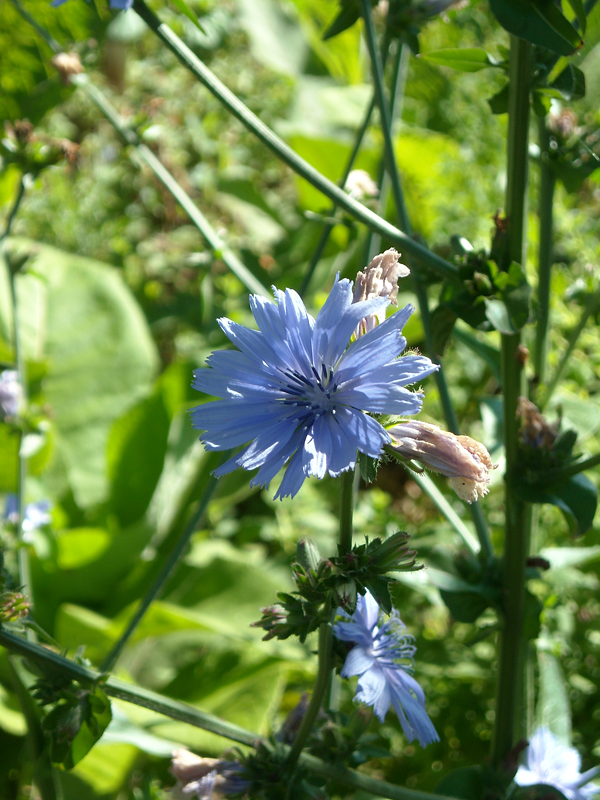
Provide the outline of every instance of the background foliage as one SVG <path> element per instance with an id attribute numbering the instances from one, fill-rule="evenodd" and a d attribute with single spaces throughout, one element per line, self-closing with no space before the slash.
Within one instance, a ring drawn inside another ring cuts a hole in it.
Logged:
<path id="1" fill-rule="evenodd" d="M 27 260 L 16 280 L 30 406 L 27 500 L 52 499 L 52 523 L 34 532 L 29 543 L 37 621 L 71 656 L 82 644 L 92 665 L 100 666 L 179 537 L 216 464 L 198 445 L 186 411 L 203 400 L 189 388 L 192 370 L 225 341 L 215 320 L 222 315 L 250 325 L 246 289 L 209 248 L 184 213 L 82 91 L 63 86 L 51 64 L 51 50 L 7 0 L 0 0 L 0 115 L 5 121 L 29 117 L 38 132 L 80 144 L 76 164 L 49 167 L 28 187 L 5 258 Z M 186 556 L 140 624 L 118 663 L 118 675 L 262 733 L 277 727 L 314 679 L 314 643 L 264 642 L 249 625 L 290 581 L 288 566 L 298 538 L 309 535 L 325 553 L 334 551 L 338 489 L 333 481 L 308 482 L 294 500 L 276 504 L 270 491 L 250 491 L 245 474 L 235 473 L 221 482 Z M 299 288 L 320 233 L 318 215 L 330 213 L 322 196 L 280 163 L 179 66 L 133 14 L 119 15 L 76 1 L 54 10 L 43 0 L 26 0 L 26 9 L 64 45 L 73 44 L 88 71 L 262 284 Z M 159 14 L 244 102 L 313 165 L 335 181 L 340 176 L 371 93 L 359 25 L 323 42 L 322 34 L 338 12 L 334 0 L 230 0 L 193 2 L 202 31 L 168 5 Z M 495 644 L 486 627 L 496 623 L 491 607 L 474 622 L 455 621 L 440 595 L 440 571 L 457 572 L 452 561 L 462 543 L 402 467 L 389 464 L 359 494 L 355 528 L 367 536 L 406 529 L 428 570 L 404 577 L 393 598 L 418 645 L 416 670 L 442 741 L 424 751 L 405 742 L 395 717 L 374 730 L 393 758 L 369 761 L 368 772 L 408 786 L 431 791 L 449 769 L 484 761 L 494 716 Z M 401 123 L 395 129 L 395 145 L 415 230 L 440 254 L 451 257 L 451 237 L 466 237 L 477 250 L 489 247 L 494 212 L 503 205 L 506 115 L 493 115 L 487 102 L 506 82 L 499 70 L 461 73 L 414 56 L 409 64 Z M 597 526 L 573 542 L 557 508 L 543 505 L 535 542 L 552 567 L 529 587 L 543 605 L 536 672 L 541 688 L 536 717 L 579 746 L 585 770 L 600 757 L 598 682 L 600 675 L 600 538 Z M 225 740 L 142 709 L 113 700 L 113 719 L 99 744 L 60 780 L 66 800 L 157 798 L 172 782 L 166 768 L 175 742 L 212 755 L 223 751 Z M 592 172 L 584 182 L 559 181 L 556 200 L 550 370 L 555 367 L 587 298 L 597 290 L 600 173 Z M 445 367 L 462 430 L 482 440 L 500 465 L 485 504 L 496 543 L 500 545 L 502 454 L 497 370 L 466 344 L 461 322 L 447 347 Z M 600 391 L 597 306 L 547 412 L 579 432 L 578 444 L 591 453 L 599 451 Z M 33 713 L 20 699 L 32 676 L 0 650 L 0 772 L 1 797 L 26 797 Z M 420 36 L 420 51 L 480 46 L 499 58 L 508 41 L 485 3 L 473 0 L 427 24 Z M 343 216 L 335 228 L 306 295 L 309 306 L 319 308 L 337 271 L 351 279 L 367 261 L 365 230 Z M 596 129 L 600 94 L 599 48 L 589 45 L 577 62 L 587 78 L 587 97 L 571 103 L 580 123 Z M 6 421 L 0 425 L 0 492 L 14 492 L 17 479 L 14 432 Z M 8 365 L 14 358 L 8 284 L 4 273 L 0 299 L 0 358 Z M 377 176 L 382 142 L 376 125 L 369 130 L 356 165 Z M 538 173 L 532 147 L 529 276 L 534 278 Z M 15 167 L 0 173 L 0 207 L 7 213 L 19 180 Z M 442 422 L 439 396 L 429 381 L 423 419 Z M 425 349 L 422 326 L 416 313 L 405 330 L 410 346 Z M 6 523 L 2 542 L 8 567 L 16 569 L 15 534 Z M 457 514 L 470 524 L 465 507 L 438 482 Z M 456 590 L 454 617 L 472 601 Z M 414 301 L 409 286 L 401 287 L 400 304 Z M 600 30 L 600 14 L 594 11 L 588 27 Z"/>

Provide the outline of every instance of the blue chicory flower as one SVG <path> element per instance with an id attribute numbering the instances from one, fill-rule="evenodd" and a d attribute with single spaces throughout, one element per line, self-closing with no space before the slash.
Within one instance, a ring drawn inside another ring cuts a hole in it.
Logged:
<path id="1" fill-rule="evenodd" d="M 22 530 L 26 533 L 30 532 L 50 523 L 52 519 L 50 512 L 51 504 L 48 500 L 43 500 L 26 505 L 23 517 L 22 526 Z M 5 518 L 11 522 L 18 522 L 18 500 L 16 494 L 8 494 L 6 499 L 5 512 Z"/>
<path id="2" fill-rule="evenodd" d="M 400 332 L 414 309 L 408 305 L 350 344 L 351 336 L 362 319 L 388 306 L 389 299 L 380 297 L 353 303 L 352 282 L 338 279 L 315 321 L 296 292 L 274 290 L 276 304 L 260 296 L 250 297 L 250 306 L 259 330 L 251 330 L 223 317 L 218 323 L 224 332 L 239 349 L 214 352 L 207 360 L 208 368 L 194 371 L 194 388 L 221 399 L 196 407 L 192 412 L 193 426 L 204 431 L 200 438 L 208 450 L 226 450 L 246 444 L 245 448 L 216 470 L 215 475 L 222 476 L 239 467 L 249 470 L 259 468 L 250 485 L 266 486 L 287 462 L 287 468 L 276 497 L 294 496 L 308 476 L 323 478 L 328 472 L 333 478 L 355 467 L 358 451 L 377 459 L 384 445 L 391 441 L 389 433 L 368 413 L 414 415 L 421 410 L 422 395 L 403 388 L 439 369 L 428 358 L 412 354 L 399 358 L 407 343 Z"/>
<path id="3" fill-rule="evenodd" d="M 186 750 L 182 749 L 174 752 L 170 772 L 178 779 L 179 796 L 200 798 L 198 800 L 209 800 L 213 797 L 217 797 L 246 794 L 251 786 L 243 766 L 237 761 L 209 758 L 201 758 Z"/>
<path id="4" fill-rule="evenodd" d="M 413 637 L 408 634 L 397 610 L 393 608 L 391 617 L 386 621 L 376 601 L 368 590 L 364 597 L 358 596 L 355 613 L 350 618 L 340 607 L 337 613 L 346 619 L 334 625 L 334 635 L 341 641 L 354 642 L 355 646 L 349 652 L 341 673 L 342 677 L 359 676 L 355 700 L 371 706 L 382 723 L 391 704 L 394 708 L 409 742 L 416 738 L 423 747 L 433 742 L 439 741 L 439 737 L 425 709 L 425 697 L 422 689 L 412 676 L 413 668 L 412 660 L 416 651 Z"/>
<path id="5" fill-rule="evenodd" d="M 19 380 L 18 372 L 14 370 L 4 370 L 0 375 L 0 418 L 11 417 L 15 417 L 18 413 L 22 398 L 22 392 Z"/>
<path id="6" fill-rule="evenodd" d="M 581 758 L 577 750 L 562 743 L 545 727 L 541 727 L 531 736 L 525 757 L 525 764 L 519 767 L 514 780 L 517 785 L 525 786 L 544 784 L 557 788 L 568 800 L 587 800 L 600 792 L 600 786 L 589 782 L 598 774 L 598 769 L 594 768 L 584 773 L 580 773 Z"/>

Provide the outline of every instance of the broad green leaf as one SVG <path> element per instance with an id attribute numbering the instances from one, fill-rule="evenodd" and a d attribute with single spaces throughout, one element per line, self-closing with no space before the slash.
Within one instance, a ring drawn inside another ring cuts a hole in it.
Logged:
<path id="1" fill-rule="evenodd" d="M 121 525 L 125 527 L 139 520 L 147 510 L 162 472 L 166 452 L 170 421 L 161 391 L 157 389 L 150 397 L 131 409 L 112 426 L 108 443 L 108 473 L 111 487 L 109 503 L 111 511 L 116 515 Z"/>
<path id="2" fill-rule="evenodd" d="M 540 0 L 539 4 L 531 0 L 489 0 L 491 10 L 498 21 L 509 33 L 560 55 L 570 55 L 577 48 L 580 39 L 576 31 L 561 14 L 551 0 Z M 554 8 L 571 30 L 556 30 L 557 21 L 555 15 L 547 10 L 551 4 Z"/>
<path id="3" fill-rule="evenodd" d="M 133 745 L 139 750 L 148 754 L 164 758 L 170 758 L 175 746 L 173 741 L 161 738 L 132 723 L 125 711 L 113 701 L 112 706 L 112 720 L 102 736 L 101 744 L 122 743 Z"/>
<path id="4" fill-rule="evenodd" d="M 14 493 L 17 491 L 18 479 L 18 461 L 20 436 L 18 431 L 4 422 L 0 421 L 0 492 L 7 493 Z"/>
<path id="5" fill-rule="evenodd" d="M 600 557 L 600 545 L 586 547 L 559 547 L 545 548 L 541 551 L 541 555 L 549 561 L 552 569 L 559 569 L 567 567 L 572 567 L 581 566 L 596 560 Z"/>
<path id="6" fill-rule="evenodd" d="M 583 0 L 566 0 L 571 7 L 576 16 L 579 26 L 583 35 L 586 33 L 587 21 L 585 9 L 583 4 Z"/>
<path id="7" fill-rule="evenodd" d="M 139 754 L 137 748 L 132 745 L 123 744 L 106 744 L 99 742 L 75 768 L 72 773 L 67 773 L 65 783 L 68 788 L 71 784 L 71 779 L 77 785 L 74 779 L 79 778 L 92 788 L 101 797 L 114 796 L 125 783 Z M 80 794 L 71 795 L 72 800 L 79 800 Z"/>
<path id="8" fill-rule="evenodd" d="M 452 771 L 443 777 L 435 789 L 436 794 L 456 798 L 460 800 L 480 800 L 484 796 L 486 788 L 482 767 L 478 766 L 472 766 L 470 767 L 462 767 Z"/>
<path id="9" fill-rule="evenodd" d="M 192 22 L 200 31 L 205 32 L 197 17 L 195 13 L 193 12 L 185 1 L 186 0 L 171 0 L 174 6 Z"/>
<path id="10" fill-rule="evenodd" d="M 570 703 L 568 694 L 567 683 L 558 659 L 551 653 L 543 651 L 538 651 L 538 662 L 540 686 L 536 715 L 538 725 L 547 727 L 560 739 L 565 743 L 570 743 L 571 737 L 571 718 Z"/>
<path id="11" fill-rule="evenodd" d="M 110 701 L 101 689 L 97 687 L 91 691 L 83 691 L 77 699 L 73 694 L 73 700 L 62 700 L 42 719 L 42 727 L 51 740 L 50 751 L 52 763 L 61 764 L 67 769 L 71 769 L 84 758 L 103 734 L 111 719 L 111 710 Z"/>
<path id="12" fill-rule="evenodd" d="M 303 29 L 295 15 L 288 13 L 294 9 L 272 0 L 238 0 L 239 23 L 248 35 L 252 54 L 258 62 L 278 72 L 298 77 L 302 72 L 309 55 L 309 48 L 305 38 Z"/>
<path id="13" fill-rule="evenodd" d="M 485 298 L 486 316 L 489 321 L 496 330 L 503 334 L 512 334 L 517 332 L 511 320 L 511 318 L 505 303 L 499 299 L 495 299 Z"/>
<path id="14" fill-rule="evenodd" d="M 452 335 L 456 321 L 458 317 L 454 310 L 450 307 L 444 304 L 439 304 L 432 312 L 430 316 L 430 322 L 432 330 L 434 352 L 440 355 L 443 355 Z"/>
<path id="15" fill-rule="evenodd" d="M 109 431 L 114 421 L 147 392 L 158 362 L 156 349 L 142 312 L 126 286 L 120 273 L 105 264 L 65 253 L 54 248 L 21 240 L 10 240 L 10 252 L 28 252 L 32 255 L 25 268 L 29 271 L 17 277 L 21 338 L 26 360 L 38 362 L 47 361 L 47 372 L 42 381 L 42 396 L 51 413 L 56 434 L 55 458 L 46 474 L 49 486 L 59 493 L 71 488 L 77 503 L 84 508 L 107 497 L 106 452 Z"/>
<path id="16" fill-rule="evenodd" d="M 592 526 L 597 506 L 598 496 L 598 490 L 594 483 L 584 475 L 580 473 L 565 480 L 559 480 L 553 484 L 541 483 L 535 485 L 521 481 L 512 488 L 524 500 L 534 503 L 547 503 L 557 506 L 564 514 L 573 535 L 580 535 L 586 532 Z"/>
<path id="17" fill-rule="evenodd" d="M 553 29 L 560 36 L 571 44 L 575 49 L 580 48 L 583 44 L 580 33 L 575 29 L 562 13 L 553 0 L 532 0 L 537 11 L 542 17 Z"/>
<path id="18" fill-rule="evenodd" d="M 579 68 L 572 64 L 568 64 L 565 68 L 555 79 L 550 86 L 558 91 L 563 99 L 570 101 L 583 98 L 586 90 L 585 79 L 585 74 Z"/>
<path id="19" fill-rule="evenodd" d="M 476 72 L 489 67 L 495 67 L 499 66 L 499 62 L 483 49 L 477 48 L 468 48 L 458 49 L 451 48 L 424 53 L 420 53 L 419 57 L 437 65 L 449 67 L 462 72 Z"/>

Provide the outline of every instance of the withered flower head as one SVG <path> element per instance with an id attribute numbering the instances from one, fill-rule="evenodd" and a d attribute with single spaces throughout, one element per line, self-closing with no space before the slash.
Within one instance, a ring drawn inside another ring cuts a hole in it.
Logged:
<path id="1" fill-rule="evenodd" d="M 379 193 L 379 189 L 377 185 L 366 170 L 360 169 L 350 171 L 344 187 L 350 196 L 358 200 L 362 200 L 366 197 L 376 197 Z"/>
<path id="2" fill-rule="evenodd" d="M 68 85 L 72 76 L 84 72 L 79 56 L 76 52 L 62 52 L 54 56 L 52 63 L 59 73 L 63 84 Z"/>
<path id="3" fill-rule="evenodd" d="M 519 433 L 522 443 L 531 447 L 538 449 L 551 449 L 558 435 L 559 426 L 559 422 L 549 423 L 539 411 L 535 405 L 525 397 L 520 397 L 518 401 L 517 410 L 517 418 L 521 419 L 521 427 Z"/>
<path id="4" fill-rule="evenodd" d="M 354 287 L 353 303 L 380 297 L 388 298 L 393 305 L 397 305 L 398 280 L 409 275 L 410 271 L 407 267 L 399 262 L 400 255 L 393 247 L 374 257 L 364 271 L 358 272 Z M 357 336 L 366 333 L 385 320 L 385 307 L 379 311 L 364 318 L 359 325 L 356 332 Z"/>
<path id="5" fill-rule="evenodd" d="M 488 493 L 490 478 L 489 471 L 494 468 L 489 452 L 483 445 L 470 437 L 445 431 L 434 425 L 419 421 L 411 421 L 393 426 L 387 430 L 392 435 L 394 449 L 405 458 L 416 460 L 429 469 L 450 478 L 450 486 L 462 500 L 471 503 Z"/>

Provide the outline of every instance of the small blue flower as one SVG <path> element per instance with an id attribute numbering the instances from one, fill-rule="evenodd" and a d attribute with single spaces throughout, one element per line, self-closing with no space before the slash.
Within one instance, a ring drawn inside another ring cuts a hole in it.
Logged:
<path id="1" fill-rule="evenodd" d="M 337 613 L 347 619 L 334 625 L 334 634 L 340 641 L 355 642 L 355 646 L 349 652 L 341 673 L 342 677 L 359 676 L 355 700 L 371 706 L 382 723 L 391 704 L 395 709 L 407 739 L 411 742 L 416 738 L 423 747 L 440 739 L 425 709 L 425 696 L 420 686 L 412 676 L 412 662 L 416 649 L 397 611 L 393 608 L 391 617 L 385 621 L 377 603 L 368 590 L 364 597 L 359 596 L 354 614 L 350 617 L 340 608 Z"/>
<path id="2" fill-rule="evenodd" d="M 50 512 L 51 504 L 47 499 L 26 505 L 21 528 L 24 532 L 28 533 L 50 523 L 52 519 Z M 18 522 L 18 500 L 16 494 L 8 494 L 6 499 L 5 512 L 5 518 L 12 523 Z"/>
<path id="3" fill-rule="evenodd" d="M 391 441 L 389 433 L 368 413 L 414 415 L 421 410 L 422 395 L 403 388 L 420 380 L 438 369 L 427 357 L 412 355 L 397 358 L 407 345 L 401 331 L 414 309 L 410 304 L 350 344 L 355 327 L 366 316 L 385 308 L 390 301 L 384 297 L 353 303 L 351 281 L 337 279 L 315 322 L 296 292 L 274 290 L 276 304 L 259 296 L 250 297 L 250 306 L 259 330 L 251 330 L 225 318 L 219 320 L 220 327 L 238 349 L 215 352 L 207 359 L 208 369 L 195 370 L 193 388 L 222 399 L 199 406 L 191 412 L 194 427 L 204 431 L 200 438 L 208 450 L 225 450 L 247 445 L 214 473 L 219 477 L 239 467 L 249 470 L 259 468 L 250 485 L 266 486 L 286 463 L 287 469 L 276 497 L 294 496 L 308 476 L 323 478 L 328 472 L 333 478 L 355 466 L 358 451 L 377 459 L 384 445 Z"/>
<path id="4" fill-rule="evenodd" d="M 598 769 L 594 768 L 582 774 L 580 772 L 581 758 L 577 750 L 562 743 L 545 727 L 541 727 L 532 735 L 526 753 L 526 763 L 518 768 L 514 781 L 521 786 L 544 784 L 555 787 L 569 800 L 587 800 L 600 792 L 600 786 L 588 782 L 598 774 Z"/>
<path id="5" fill-rule="evenodd" d="M 111 9 L 122 10 L 127 10 L 131 8 L 133 4 L 134 0 L 110 0 L 109 4 Z M 58 7 L 68 1 L 66 0 L 52 0 L 51 6 Z"/>

